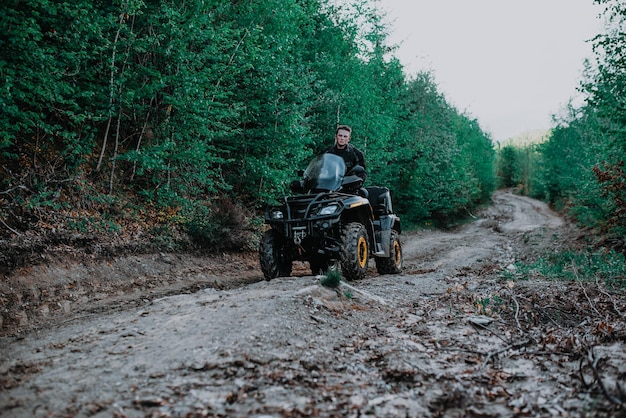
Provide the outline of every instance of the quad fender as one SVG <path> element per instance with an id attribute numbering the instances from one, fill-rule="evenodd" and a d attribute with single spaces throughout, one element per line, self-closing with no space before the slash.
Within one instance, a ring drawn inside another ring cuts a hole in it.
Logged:
<path id="1" fill-rule="evenodd" d="M 380 225 L 379 241 L 379 247 L 377 247 L 377 254 L 383 255 L 386 257 L 390 255 L 391 247 L 390 249 L 392 232 L 394 230 L 397 234 L 401 234 L 400 218 L 393 214 L 382 216 L 376 221 L 380 223 Z"/>
<path id="2" fill-rule="evenodd" d="M 368 199 L 365 198 L 359 195 L 354 195 L 344 199 L 343 202 L 344 206 L 348 209 L 358 208 L 362 207 L 367 209 L 371 215 L 372 211 Z"/>
<path id="3" fill-rule="evenodd" d="M 374 216 L 368 199 L 358 195 L 354 195 L 344 200 L 343 203 L 345 208 L 342 214 L 342 221 L 346 223 L 353 222 L 359 222 L 365 226 L 367 232 L 370 248 L 375 250 L 376 244 L 373 222 Z"/>

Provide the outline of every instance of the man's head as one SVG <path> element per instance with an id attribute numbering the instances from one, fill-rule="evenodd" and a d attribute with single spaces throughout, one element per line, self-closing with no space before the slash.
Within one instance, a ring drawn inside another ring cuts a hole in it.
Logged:
<path id="1" fill-rule="evenodd" d="M 338 149 L 342 149 L 346 148 L 350 140 L 351 136 L 351 127 L 344 125 L 338 125 L 336 129 L 335 140 L 335 144 Z"/>

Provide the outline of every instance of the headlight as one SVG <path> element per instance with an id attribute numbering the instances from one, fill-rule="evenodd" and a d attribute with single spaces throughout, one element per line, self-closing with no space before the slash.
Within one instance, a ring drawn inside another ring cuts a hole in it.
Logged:
<path id="1" fill-rule="evenodd" d="M 317 213 L 320 215 L 331 215 L 337 212 L 339 208 L 339 205 L 333 204 L 334 205 L 330 205 L 323 208 Z"/>
<path id="2" fill-rule="evenodd" d="M 284 215 L 282 211 L 278 210 L 273 210 L 270 215 L 271 215 L 271 219 L 276 220 L 280 220 L 284 218 Z"/>

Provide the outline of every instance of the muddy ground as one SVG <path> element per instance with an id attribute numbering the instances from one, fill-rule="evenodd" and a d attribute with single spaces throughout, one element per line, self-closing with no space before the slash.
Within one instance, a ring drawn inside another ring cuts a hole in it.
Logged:
<path id="1" fill-rule="evenodd" d="M 171 254 L 131 255 L 103 261 L 75 258 L 80 263 L 53 259 L 37 266 L 17 270 L 3 280 L 0 296 L 2 335 L 0 339 L 0 415 L 4 417 L 262 417 L 375 417 L 624 416 L 626 365 L 625 298 L 596 283 L 544 281 L 539 277 L 520 277 L 515 262 L 532 260 L 584 239 L 584 235 L 539 202 L 503 191 L 493 195 L 494 205 L 476 215 L 475 221 L 450 231 L 420 231 L 403 234 L 404 269 L 401 275 L 378 276 L 373 261 L 366 279 L 342 284 L 338 289 L 324 288 L 303 263 L 295 266 L 293 277 L 263 281 L 255 254 L 226 254 L 210 257 Z"/>

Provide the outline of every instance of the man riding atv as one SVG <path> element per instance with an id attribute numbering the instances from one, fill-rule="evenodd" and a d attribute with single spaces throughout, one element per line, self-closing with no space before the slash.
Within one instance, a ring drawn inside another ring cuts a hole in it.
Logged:
<path id="1" fill-rule="evenodd" d="M 344 159 L 329 152 L 314 157 L 302 175 L 302 179 L 291 184 L 291 188 L 295 195 L 283 197 L 281 204 L 268 207 L 265 213 L 265 222 L 269 227 L 262 237 L 259 250 L 260 266 L 267 281 L 279 276 L 291 275 L 293 261 L 308 261 L 313 275 L 324 272 L 337 261 L 346 280 L 362 279 L 366 274 L 370 257 L 374 257 L 379 274 L 398 274 L 402 267 L 402 251 L 399 236 L 401 230 L 399 217 L 393 213 L 389 190 L 384 187 L 368 187 L 362 192 L 363 179 L 357 175 L 365 172 L 362 166 L 357 165 L 347 172 Z"/>

